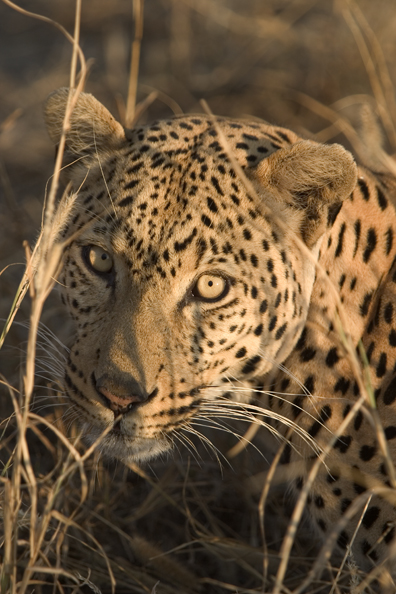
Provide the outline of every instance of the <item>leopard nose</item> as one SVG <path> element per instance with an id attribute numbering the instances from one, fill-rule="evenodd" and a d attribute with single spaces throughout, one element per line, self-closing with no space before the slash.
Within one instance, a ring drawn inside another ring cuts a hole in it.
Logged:
<path id="1" fill-rule="evenodd" d="M 135 404 L 141 403 L 147 400 L 148 396 L 146 391 L 141 384 L 131 377 L 123 381 L 118 381 L 111 378 L 106 374 L 95 380 L 95 387 L 100 394 L 105 405 L 117 415 L 126 413 L 132 409 Z"/>

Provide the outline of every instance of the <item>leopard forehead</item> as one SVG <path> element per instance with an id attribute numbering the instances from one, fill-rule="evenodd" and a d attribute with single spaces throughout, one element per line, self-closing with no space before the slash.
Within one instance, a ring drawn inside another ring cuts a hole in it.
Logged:
<path id="1" fill-rule="evenodd" d="M 110 253 L 119 265 L 117 289 L 119 301 L 132 292 L 135 300 L 127 312 L 115 303 L 113 315 L 132 317 L 144 293 L 153 308 L 159 310 L 156 304 L 160 301 L 162 313 L 181 306 L 190 286 L 202 272 L 210 271 L 227 276 L 235 289 L 227 305 L 227 316 L 220 312 L 216 321 L 221 344 L 236 342 L 224 337 L 224 332 L 247 329 L 259 339 L 262 326 L 260 317 L 267 313 L 269 327 L 281 337 L 286 328 L 284 322 L 288 314 L 301 307 L 300 271 L 296 265 L 296 257 L 285 253 L 287 241 L 273 218 L 260 208 L 260 201 L 249 194 L 218 139 L 218 132 L 211 121 L 190 117 L 155 123 L 148 127 L 127 132 L 128 145 L 122 147 L 109 159 L 91 170 L 77 199 L 77 213 L 68 229 L 73 235 L 79 227 L 78 238 L 70 248 L 65 268 L 69 297 L 73 294 L 71 277 L 78 260 L 78 250 L 87 245 L 99 245 Z M 221 120 L 219 124 L 225 132 L 241 166 L 247 172 L 253 163 L 274 152 L 290 140 L 282 130 L 277 135 L 254 124 L 242 124 Z M 96 303 L 94 295 L 77 295 L 70 303 L 84 303 L 81 313 L 74 307 L 77 319 Z M 210 324 L 214 334 L 213 317 L 218 308 L 214 306 L 200 321 L 201 329 Z M 214 356 L 213 339 L 200 346 Z M 149 331 L 148 315 L 144 319 L 144 331 Z M 197 330 L 195 322 L 190 329 L 193 335 Z M 247 349 L 235 348 L 241 353 Z M 225 327 L 224 318 L 230 320 Z M 98 315 L 95 308 L 91 315 Z M 289 279 L 286 287 L 283 279 Z"/>
<path id="2" fill-rule="evenodd" d="M 203 201 L 210 212 L 215 213 L 219 210 L 242 205 L 252 217 L 254 208 L 253 198 L 248 196 L 229 159 L 230 153 L 246 172 L 284 145 L 295 140 L 294 134 L 287 136 L 285 132 L 257 124 L 245 124 L 219 119 L 216 128 L 212 121 L 193 117 L 182 117 L 156 122 L 149 126 L 126 131 L 126 142 L 122 146 L 94 164 L 85 187 L 82 205 L 89 212 L 96 211 L 100 203 L 109 199 L 124 220 L 133 214 L 136 218 L 136 227 L 148 218 L 150 212 L 152 218 L 165 215 L 166 221 L 180 219 L 190 202 L 196 207 L 203 208 Z M 219 136 L 219 127 L 225 141 L 224 147 Z M 210 222 L 202 219 L 203 223 L 210 227 Z M 206 200 L 201 194 L 206 194 Z"/>
<path id="3" fill-rule="evenodd" d="M 275 257 L 285 259 L 275 230 L 276 225 L 270 216 L 262 212 L 259 201 L 249 194 L 230 161 L 228 150 L 234 155 L 239 164 L 248 175 L 253 166 L 292 140 L 294 136 L 256 124 L 244 124 L 220 119 L 218 123 L 226 139 L 227 151 L 220 142 L 218 131 L 210 120 L 196 117 L 181 117 L 155 123 L 146 127 L 127 132 L 127 142 L 109 159 L 92 168 L 76 203 L 76 214 L 67 232 L 73 233 L 80 227 L 80 242 L 102 243 L 103 247 L 122 254 L 132 272 L 152 281 L 155 277 L 176 276 L 187 262 L 191 270 L 198 270 L 201 263 L 213 267 L 224 264 L 240 267 L 239 273 L 249 277 L 248 268 L 258 269 L 259 264 L 258 252 L 265 253 L 265 263 L 275 246 Z M 257 232 L 257 219 L 260 219 L 260 233 Z M 263 227 L 268 232 L 263 236 Z"/>

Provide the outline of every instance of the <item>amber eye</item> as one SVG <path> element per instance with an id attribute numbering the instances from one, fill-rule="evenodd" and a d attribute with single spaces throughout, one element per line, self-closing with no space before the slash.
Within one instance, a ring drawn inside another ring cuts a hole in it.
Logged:
<path id="1" fill-rule="evenodd" d="M 113 267 L 113 260 L 110 254 L 102 248 L 98 246 L 91 245 L 86 248 L 86 257 L 91 267 L 96 271 L 100 273 L 107 273 L 111 271 Z"/>
<path id="2" fill-rule="evenodd" d="M 227 294 L 229 287 L 229 285 L 226 279 L 220 276 L 212 274 L 202 274 L 199 278 L 193 289 L 193 293 L 194 297 L 207 301 L 214 301 L 219 300 Z"/>

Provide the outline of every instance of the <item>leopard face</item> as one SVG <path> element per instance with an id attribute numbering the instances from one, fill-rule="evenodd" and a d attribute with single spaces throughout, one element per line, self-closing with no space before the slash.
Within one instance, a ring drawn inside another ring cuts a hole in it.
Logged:
<path id="1" fill-rule="evenodd" d="M 100 447 L 112 456 L 124 459 L 146 459 L 170 449 L 180 431 L 189 431 L 196 418 L 213 416 L 213 409 L 236 397 L 231 388 L 236 382 L 245 388 L 245 400 L 250 396 L 249 390 L 287 358 L 298 340 L 306 319 L 315 276 L 315 265 L 324 232 L 355 185 L 356 173 L 352 157 L 340 146 L 326 147 L 298 139 L 293 133 L 265 125 L 219 120 L 217 124 L 207 117 L 180 117 L 126 132 L 92 96 L 83 94 L 76 105 L 66 146 L 67 173 L 77 189 L 72 220 L 63 235 L 76 237 L 66 246 L 63 273 L 64 299 L 77 328 L 65 374 L 65 387 L 82 423 L 88 440 L 93 441 L 107 428 Z M 57 141 L 68 91 L 62 90 L 48 99 L 47 116 L 50 134 Z M 245 181 L 236 171 L 232 159 L 245 171 Z"/>

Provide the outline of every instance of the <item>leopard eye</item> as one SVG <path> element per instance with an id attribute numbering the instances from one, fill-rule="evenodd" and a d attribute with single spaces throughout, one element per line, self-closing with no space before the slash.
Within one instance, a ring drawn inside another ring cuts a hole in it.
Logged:
<path id="1" fill-rule="evenodd" d="M 111 271 L 113 267 L 113 260 L 110 254 L 102 248 L 98 246 L 91 245 L 87 247 L 86 256 L 87 260 L 90 265 L 96 272 L 103 273 L 107 273 Z"/>
<path id="2" fill-rule="evenodd" d="M 204 274 L 199 277 L 194 287 L 193 292 L 194 297 L 207 301 L 216 301 L 222 299 L 228 293 L 229 285 L 226 279 L 221 276 L 210 274 Z"/>

